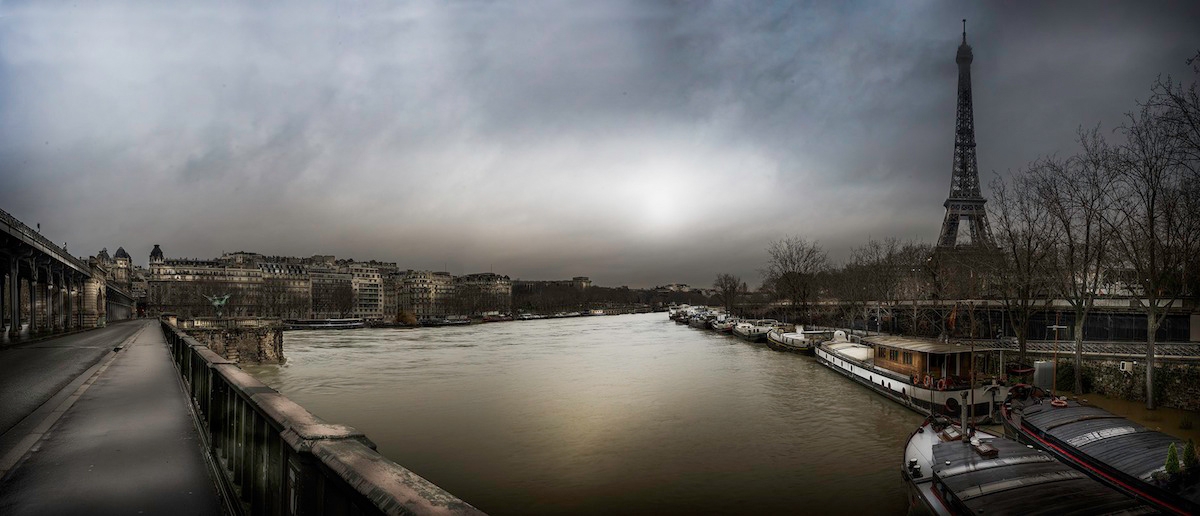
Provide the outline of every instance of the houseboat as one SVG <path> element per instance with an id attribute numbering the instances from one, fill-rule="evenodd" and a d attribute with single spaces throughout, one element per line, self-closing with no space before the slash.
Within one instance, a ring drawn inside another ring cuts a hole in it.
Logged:
<path id="1" fill-rule="evenodd" d="M 781 328 L 775 328 L 768 331 L 766 342 L 769 348 L 774 350 L 800 353 L 810 355 L 814 354 L 814 348 L 822 342 L 833 339 L 833 332 L 829 330 L 804 330 L 802 326 L 798 326 L 794 332 L 786 332 Z"/>
<path id="2" fill-rule="evenodd" d="M 970 422 L 990 422 L 994 412 L 1007 395 L 1008 389 L 994 377 L 976 374 L 974 387 L 971 381 L 971 359 L 973 354 L 986 364 L 992 358 L 988 352 L 974 352 L 968 347 L 933 339 L 895 336 L 875 336 L 862 338 L 860 344 L 846 340 L 845 333 L 839 330 L 832 341 L 821 344 L 814 352 L 819 362 L 913 410 L 926 415 L 946 415 L 952 418 L 959 417 L 961 407 L 966 403 Z"/>
<path id="3" fill-rule="evenodd" d="M 1169 514 L 1200 514 L 1200 475 L 1190 472 L 1172 477 L 1164 472 L 1169 447 L 1174 443 L 1182 459 L 1183 444 L 1181 439 L 1150 429 L 1100 408 L 1054 396 L 1035 387 L 1022 384 L 1013 386 L 1000 412 L 1005 429 L 1019 440 L 1045 450 L 1064 462 L 1084 471 L 1089 471 L 1100 480 Z"/>
<path id="4" fill-rule="evenodd" d="M 736 323 L 732 330 L 733 334 L 739 337 L 752 342 L 765 342 L 767 337 L 767 333 L 779 323 L 773 319 L 760 319 L 758 320 L 746 320 Z"/>
<path id="5" fill-rule="evenodd" d="M 340 319 L 286 319 L 282 321 L 286 328 L 290 330 L 307 330 L 352 329 L 363 328 L 365 324 L 364 320 L 360 318 L 342 318 Z"/>
<path id="6" fill-rule="evenodd" d="M 1028 515 L 1157 514 L 1153 508 L 1092 478 L 1060 461 L 1048 453 L 984 431 L 960 428 L 943 416 L 931 416 L 911 435 L 905 448 L 901 472 L 909 488 L 910 514 L 959 515 L 996 514 Z"/>
<path id="7" fill-rule="evenodd" d="M 719 333 L 731 333 L 733 328 L 739 321 L 739 319 L 727 314 L 721 314 L 711 321 L 710 322 L 710 328 Z"/>

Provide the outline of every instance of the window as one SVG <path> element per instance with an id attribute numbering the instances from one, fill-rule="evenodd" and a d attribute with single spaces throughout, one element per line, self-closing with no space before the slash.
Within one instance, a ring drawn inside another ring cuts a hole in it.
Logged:
<path id="1" fill-rule="evenodd" d="M 903 363 L 907 365 L 912 365 L 913 363 L 913 357 L 911 352 L 904 352 L 903 355 Z"/>
<path id="2" fill-rule="evenodd" d="M 890 350 L 889 355 L 889 359 L 892 361 L 897 361 L 898 359 L 899 352 L 896 350 Z"/>

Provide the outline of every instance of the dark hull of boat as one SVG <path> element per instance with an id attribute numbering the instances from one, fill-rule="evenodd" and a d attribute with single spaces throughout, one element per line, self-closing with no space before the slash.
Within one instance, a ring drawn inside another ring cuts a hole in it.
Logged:
<path id="1" fill-rule="evenodd" d="M 815 354 L 812 346 L 798 346 L 777 340 L 773 338 L 768 334 L 766 341 L 768 347 L 773 350 L 783 352 L 789 352 L 812 356 Z"/>
<path id="2" fill-rule="evenodd" d="M 286 329 L 291 330 L 337 330 L 358 329 L 366 327 L 363 321 L 338 323 L 330 322 L 302 322 L 297 321 L 293 322 L 284 322 Z"/>
<path id="3" fill-rule="evenodd" d="M 1053 435 L 1053 428 L 1047 431 L 1031 425 L 1024 421 L 1020 409 L 1013 411 L 1007 402 L 1001 409 L 1001 419 L 1007 432 L 1016 437 L 1018 441 L 1033 445 L 1046 451 L 1060 460 L 1084 472 L 1102 482 L 1127 494 L 1154 506 L 1168 514 L 1200 514 L 1200 503 L 1186 499 L 1155 484 L 1137 477 L 1080 450 L 1075 446 Z M 1136 449 L 1138 446 L 1127 446 L 1126 449 Z"/>

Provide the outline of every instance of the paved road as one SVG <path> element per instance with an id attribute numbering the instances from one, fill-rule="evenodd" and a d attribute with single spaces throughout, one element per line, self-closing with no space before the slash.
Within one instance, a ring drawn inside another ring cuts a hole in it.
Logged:
<path id="1" fill-rule="evenodd" d="M 159 324 L 129 324 L 128 333 L 145 328 L 130 345 L 100 366 L 92 382 L 34 448 L 0 483 L 0 515 L 86 514 L 164 514 L 172 516 L 222 514 L 223 505 L 207 467 L 186 396 L 180 384 Z"/>
<path id="2" fill-rule="evenodd" d="M 48 340 L 16 345 L 0 349 L 0 435 L 5 433 L 57 393 L 66 385 L 95 364 L 117 345 L 138 330 L 143 324 L 137 320 L 111 324 L 106 327 Z"/>

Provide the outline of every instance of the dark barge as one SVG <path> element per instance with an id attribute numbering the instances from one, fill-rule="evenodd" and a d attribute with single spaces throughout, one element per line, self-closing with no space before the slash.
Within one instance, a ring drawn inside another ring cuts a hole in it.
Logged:
<path id="1" fill-rule="evenodd" d="M 1048 453 L 1006 438 L 979 432 L 970 437 L 943 417 L 931 417 L 911 436 L 905 451 L 902 475 L 909 485 L 910 511 L 941 515 L 972 514 L 1053 515 L 1134 514 L 1158 514 L 1154 508 L 1110 487 L 1067 465 Z"/>
<path id="2" fill-rule="evenodd" d="M 1002 408 L 1002 418 L 1006 431 L 1020 440 L 1041 448 L 1101 481 L 1170 514 L 1200 514 L 1200 477 L 1194 473 L 1167 479 L 1163 472 L 1169 446 L 1174 443 L 1182 452 L 1183 440 L 1150 429 L 1100 408 L 1062 399 L 1037 395 L 1039 389 L 1021 386 L 1013 389 Z"/>

